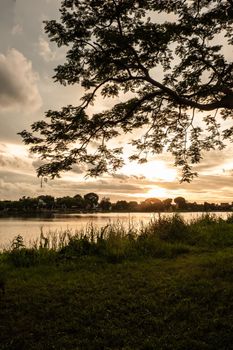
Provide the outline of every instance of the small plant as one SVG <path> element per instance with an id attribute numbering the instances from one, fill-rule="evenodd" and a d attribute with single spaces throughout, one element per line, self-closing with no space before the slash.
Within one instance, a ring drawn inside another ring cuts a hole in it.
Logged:
<path id="1" fill-rule="evenodd" d="M 197 218 L 191 222 L 192 224 L 197 225 L 209 225 L 216 224 L 222 221 L 222 219 L 217 217 L 214 213 L 204 213 L 198 218 Z"/>
<path id="2" fill-rule="evenodd" d="M 22 248 L 25 248 L 24 240 L 22 236 L 21 235 L 17 235 L 13 240 L 11 244 L 11 249 L 14 250 L 18 250 Z"/>
<path id="3" fill-rule="evenodd" d="M 39 257 L 38 251 L 32 248 L 20 248 L 22 249 L 18 249 L 12 250 L 9 254 L 9 261 L 16 267 L 28 267 L 36 265 L 38 263 Z"/>
<path id="4" fill-rule="evenodd" d="M 13 239 L 13 240 L 11 244 L 11 251 L 9 252 L 8 259 L 15 267 L 28 267 L 34 265 L 35 265 L 38 260 L 38 250 L 31 248 L 26 248 L 23 238 L 20 234 Z"/>
<path id="5" fill-rule="evenodd" d="M 227 216 L 226 223 L 233 224 L 233 213 L 231 213 L 231 214 Z"/>
<path id="6" fill-rule="evenodd" d="M 3 295 L 5 294 L 6 286 L 6 271 L 5 271 L 2 269 L 0 269 L 0 294 L 4 294 Z"/>
<path id="7" fill-rule="evenodd" d="M 125 227 L 121 222 L 111 223 L 101 228 L 96 227 L 92 224 L 81 230 L 74 233 L 70 231 L 58 232 L 50 232 L 45 235 L 42 233 L 39 240 L 27 247 L 25 246 L 23 238 L 21 235 L 16 236 L 12 242 L 10 251 L 5 252 L 5 257 L 15 266 L 19 267 L 23 266 L 25 267 L 32 266 L 36 264 L 44 264 L 64 260 L 78 260 L 78 258 L 85 256 L 94 256 L 112 262 L 120 262 L 126 259 L 131 260 L 136 260 L 141 257 L 168 258 L 172 258 L 182 254 L 187 254 L 190 250 L 200 248 L 217 249 L 225 247 L 233 247 L 233 231 L 232 216 L 224 220 L 208 214 L 187 223 L 179 214 L 171 216 L 161 216 L 155 218 L 147 225 Z"/>

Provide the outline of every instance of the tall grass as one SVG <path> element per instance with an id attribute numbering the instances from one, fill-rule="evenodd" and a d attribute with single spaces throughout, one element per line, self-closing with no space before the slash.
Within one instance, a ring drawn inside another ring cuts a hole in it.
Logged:
<path id="1" fill-rule="evenodd" d="M 98 228 L 94 224 L 89 224 L 86 228 L 74 233 L 69 230 L 59 233 L 50 231 L 47 235 L 42 232 L 38 240 L 31 242 L 30 246 L 26 248 L 22 236 L 17 236 L 13 241 L 10 249 L 4 253 L 5 258 L 15 266 L 29 266 L 42 263 L 53 262 L 59 263 L 65 261 L 70 260 L 74 261 L 78 258 L 86 256 L 96 256 L 109 262 L 115 263 L 120 262 L 125 259 L 138 259 L 142 257 L 173 258 L 177 256 L 199 248 L 206 249 L 214 249 L 233 246 L 233 216 L 229 216 L 226 221 L 213 215 L 206 214 L 190 222 L 185 222 L 180 215 L 175 214 L 171 217 L 161 216 L 154 218 L 146 226 L 141 223 L 140 227 L 130 224 L 127 229 L 120 221 Z"/>

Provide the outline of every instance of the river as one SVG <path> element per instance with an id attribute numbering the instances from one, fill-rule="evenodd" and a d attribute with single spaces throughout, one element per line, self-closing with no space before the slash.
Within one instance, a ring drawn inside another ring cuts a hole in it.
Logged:
<path id="1" fill-rule="evenodd" d="M 138 226 L 147 223 L 154 218 L 158 217 L 158 213 L 97 213 L 95 214 L 57 214 L 52 218 L 15 218 L 11 217 L 7 218 L 0 218 L 0 249 L 8 248 L 14 237 L 18 235 L 23 236 L 25 243 L 30 244 L 35 241 L 40 237 L 41 231 L 45 235 L 51 233 L 55 235 L 58 235 L 67 230 L 73 234 L 80 230 L 85 229 L 88 225 L 92 224 L 98 227 L 104 226 L 110 223 L 115 223 L 119 222 L 128 227 L 131 225 Z M 199 212 L 180 213 L 180 215 L 187 221 L 204 214 Z M 216 212 L 215 215 L 226 218 L 229 213 L 225 212 Z M 163 215 L 173 215 L 173 213 L 164 213 Z"/>

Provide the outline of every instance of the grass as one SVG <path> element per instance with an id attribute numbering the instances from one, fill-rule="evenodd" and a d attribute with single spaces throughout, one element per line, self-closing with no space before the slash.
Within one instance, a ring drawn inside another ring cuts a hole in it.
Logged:
<path id="1" fill-rule="evenodd" d="M 57 240 L 55 245 L 51 237 L 41 238 L 34 246 L 25 248 L 23 240 L 19 237 L 15 239 L 10 250 L 0 254 L 0 349 L 78 349 L 85 350 L 98 349 L 147 350 L 151 349 L 172 350 L 193 349 L 226 350 L 232 348 L 233 334 L 233 222 L 231 217 L 224 221 L 211 216 L 206 216 L 187 224 L 178 216 L 169 219 L 163 216 L 146 226 L 142 226 L 137 230 L 132 227 L 128 231 L 119 224 L 99 229 L 91 227 L 75 236 L 65 233 L 61 240 Z M 1 282 L 5 287 L 5 294 L 1 287 Z"/>

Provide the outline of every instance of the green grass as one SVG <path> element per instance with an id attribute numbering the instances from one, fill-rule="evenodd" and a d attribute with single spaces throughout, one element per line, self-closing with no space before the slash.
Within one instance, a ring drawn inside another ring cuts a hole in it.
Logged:
<path id="1" fill-rule="evenodd" d="M 78 349 L 85 350 L 98 349 L 147 350 L 151 349 L 172 350 L 204 349 L 213 350 L 223 350 L 232 349 L 233 336 L 233 227 L 231 219 L 225 221 L 214 218 L 205 217 L 189 224 L 184 223 L 181 218 L 176 216 L 171 219 L 161 218 L 136 232 L 131 228 L 130 233 L 118 225 L 98 230 L 93 228 L 74 237 L 70 236 L 52 248 L 45 247 L 42 241 L 36 246 L 29 248 L 24 247 L 23 241 L 15 240 L 10 251 L 4 252 L 0 255 L 0 284 L 5 284 L 5 295 L 0 289 L 0 349 Z"/>

